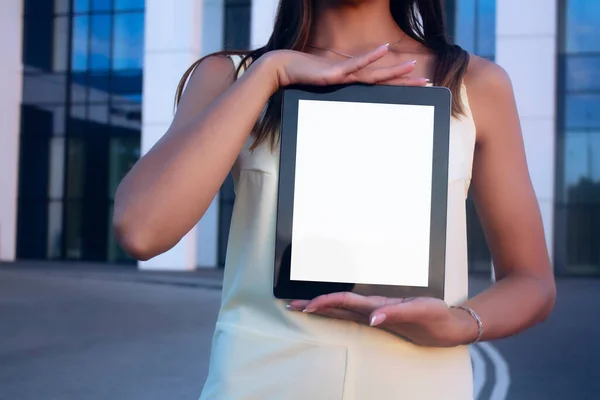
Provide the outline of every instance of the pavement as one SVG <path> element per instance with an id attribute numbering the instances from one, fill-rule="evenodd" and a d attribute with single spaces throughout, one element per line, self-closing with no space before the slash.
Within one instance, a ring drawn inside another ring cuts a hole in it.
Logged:
<path id="1" fill-rule="evenodd" d="M 147 400 L 197 399 L 206 377 L 212 334 L 219 304 L 222 270 L 201 270 L 193 272 L 147 272 L 119 266 L 43 263 L 0 264 L 0 400 L 141 399 Z M 558 278 L 558 304 L 547 322 L 520 335 L 492 343 L 479 344 L 471 349 L 475 374 L 475 388 L 478 400 L 596 400 L 600 398 L 600 342 L 596 336 L 600 331 L 600 280 Z M 472 294 L 481 291 L 490 284 L 488 276 L 472 276 L 470 280 Z"/>

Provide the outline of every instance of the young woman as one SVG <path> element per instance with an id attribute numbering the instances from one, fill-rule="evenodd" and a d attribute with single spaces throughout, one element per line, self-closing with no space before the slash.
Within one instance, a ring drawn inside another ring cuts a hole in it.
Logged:
<path id="1" fill-rule="evenodd" d="M 478 340 L 493 340 L 516 334 L 546 319 L 554 304 L 555 289 L 538 206 L 527 169 L 518 116 L 510 80 L 499 66 L 468 54 L 447 40 L 440 0 L 281 0 L 274 31 L 267 45 L 242 56 L 213 55 L 193 64 L 177 90 L 181 98 L 172 124 L 162 139 L 140 160 L 122 182 L 116 195 L 114 225 L 122 246 L 138 259 L 148 259 L 173 247 L 201 218 L 231 169 L 235 177 L 237 196 L 231 228 L 221 307 L 213 344 L 209 373 L 202 399 L 357 399 L 468 399 L 473 397 L 471 364 L 467 345 Z M 448 86 L 454 93 L 448 198 L 447 280 L 445 301 L 424 298 L 406 299 L 367 297 L 344 293 L 288 303 L 272 298 L 272 259 L 274 251 L 278 161 L 279 90 L 289 84 L 333 84 L 357 82 L 387 84 Z M 497 283 L 479 295 L 468 299 L 465 199 L 470 185 L 493 257 Z"/>

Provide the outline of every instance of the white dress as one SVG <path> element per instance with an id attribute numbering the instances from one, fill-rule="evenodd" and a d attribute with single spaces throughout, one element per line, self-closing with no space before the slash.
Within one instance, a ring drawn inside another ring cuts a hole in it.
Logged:
<path id="1" fill-rule="evenodd" d="M 252 152 L 248 150 L 254 138 L 249 138 L 233 168 L 236 194 L 226 259 L 221 306 L 213 340 L 209 374 L 201 396 L 202 400 L 371 400 L 403 399 L 410 400 L 465 400 L 473 398 L 472 366 L 467 346 L 440 349 L 415 346 L 389 333 L 368 326 L 287 310 L 285 302 L 275 299 L 272 294 L 279 151 L 271 151 L 269 141 Z M 445 299 L 448 304 L 456 304 L 468 298 L 466 215 L 465 202 L 470 181 L 475 139 L 475 127 L 468 104 L 466 89 L 463 84 L 461 92 L 467 116 L 452 120 L 450 142 Z M 231 57 L 237 67 L 241 58 Z"/>

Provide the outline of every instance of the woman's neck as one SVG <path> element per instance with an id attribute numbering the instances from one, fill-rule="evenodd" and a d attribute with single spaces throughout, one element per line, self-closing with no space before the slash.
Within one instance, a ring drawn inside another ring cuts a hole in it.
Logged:
<path id="1" fill-rule="evenodd" d="M 311 45 L 351 54 L 358 54 L 372 50 L 378 46 L 388 43 L 392 43 L 402 38 L 404 34 L 394 21 L 390 11 L 389 0 L 316 0 L 315 19 L 312 26 Z"/>

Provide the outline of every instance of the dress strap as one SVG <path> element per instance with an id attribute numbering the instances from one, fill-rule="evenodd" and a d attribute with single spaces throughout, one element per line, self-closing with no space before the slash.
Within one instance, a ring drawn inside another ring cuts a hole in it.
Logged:
<path id="1" fill-rule="evenodd" d="M 241 64 L 244 57 L 239 55 L 231 55 L 229 56 L 232 61 L 234 65 L 234 69 L 237 70 L 240 65 Z M 237 78 L 240 78 L 247 68 L 248 61 L 247 60 L 239 71 Z"/>

